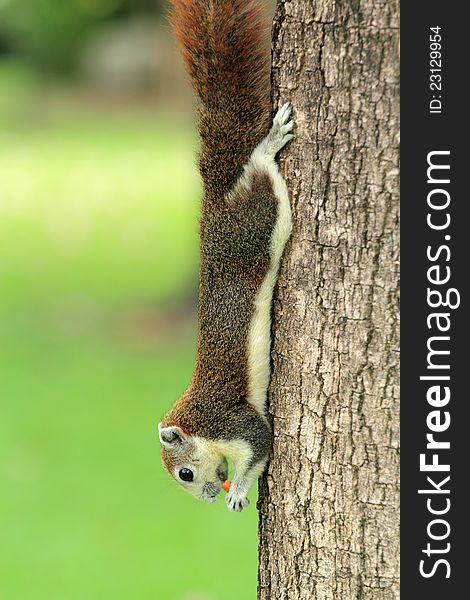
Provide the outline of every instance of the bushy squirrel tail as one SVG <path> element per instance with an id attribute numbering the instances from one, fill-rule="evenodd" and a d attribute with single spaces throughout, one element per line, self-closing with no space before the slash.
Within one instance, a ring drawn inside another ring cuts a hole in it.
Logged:
<path id="1" fill-rule="evenodd" d="M 174 34 L 181 46 L 184 60 L 198 98 L 198 127 L 202 143 L 199 158 L 199 165 L 204 184 L 206 199 L 219 200 L 232 188 L 254 148 L 268 132 L 270 119 L 270 80 L 268 47 L 266 38 L 268 29 L 263 6 L 260 2 L 249 0 L 172 0 L 173 8 L 170 18 Z"/>

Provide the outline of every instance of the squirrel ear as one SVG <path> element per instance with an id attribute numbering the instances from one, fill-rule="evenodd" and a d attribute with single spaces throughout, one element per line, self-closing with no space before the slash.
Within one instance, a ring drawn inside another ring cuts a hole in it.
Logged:
<path id="1" fill-rule="evenodd" d="M 184 433 L 180 427 L 176 426 L 161 427 L 161 423 L 158 423 L 158 431 L 159 435 L 160 443 L 169 449 L 173 449 L 177 447 L 186 442 Z"/>

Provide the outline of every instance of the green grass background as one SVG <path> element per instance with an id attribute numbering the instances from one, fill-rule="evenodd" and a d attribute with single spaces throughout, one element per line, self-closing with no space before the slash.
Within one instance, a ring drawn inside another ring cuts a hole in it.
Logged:
<path id="1" fill-rule="evenodd" d="M 184 308 L 195 290 L 198 252 L 197 227 L 199 184 L 193 157 L 196 141 L 191 130 L 149 110 L 106 110 L 60 103 L 51 111 L 44 90 L 21 70 L 0 64 L 0 589 L 0 600 L 235 600 L 256 598 L 256 490 L 251 494 L 252 506 L 241 514 L 228 513 L 221 495 L 216 505 L 201 504 L 178 488 L 160 466 L 156 423 L 189 381 L 195 352 L 193 313 Z"/>

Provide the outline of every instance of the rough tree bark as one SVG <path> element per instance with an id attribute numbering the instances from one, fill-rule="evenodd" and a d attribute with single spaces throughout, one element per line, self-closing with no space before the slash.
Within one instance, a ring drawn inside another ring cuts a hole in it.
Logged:
<path id="1" fill-rule="evenodd" d="M 290 190 L 294 216 L 294 232 L 285 256 L 276 295 L 270 411 L 273 417 L 274 441 L 271 463 L 260 487 L 260 541 L 259 600 L 381 600 L 398 598 L 399 523 L 398 322 L 398 4 L 388 0 L 295 0 L 278 2 L 273 29 L 273 85 L 275 106 L 289 99 L 294 108 L 296 138 L 283 154 L 281 162 Z"/>

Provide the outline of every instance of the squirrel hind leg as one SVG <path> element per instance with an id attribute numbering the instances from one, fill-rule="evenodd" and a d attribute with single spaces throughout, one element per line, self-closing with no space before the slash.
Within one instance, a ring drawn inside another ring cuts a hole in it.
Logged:
<path id="1" fill-rule="evenodd" d="M 269 171 L 275 188 L 275 193 L 279 200 L 283 199 L 287 199 L 287 190 L 284 183 L 275 160 L 276 155 L 294 136 L 292 132 L 294 126 L 294 122 L 291 118 L 291 107 L 287 101 L 277 112 L 273 120 L 271 128 L 268 134 L 258 145 L 253 151 L 249 160 L 245 167 L 245 176 L 254 170 Z"/>

